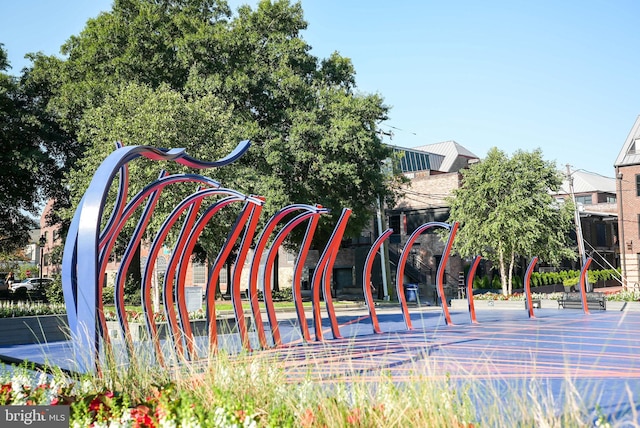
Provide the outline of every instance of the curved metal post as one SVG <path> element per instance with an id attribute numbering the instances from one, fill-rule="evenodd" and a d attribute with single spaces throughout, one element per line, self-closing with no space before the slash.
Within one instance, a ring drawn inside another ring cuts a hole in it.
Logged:
<path id="1" fill-rule="evenodd" d="M 101 250 L 108 240 L 110 235 L 113 233 L 114 227 L 117 224 L 121 217 L 124 209 L 124 204 L 129 186 L 129 176 L 128 165 L 126 164 L 121 166 L 119 173 L 119 182 L 115 200 L 115 204 L 109 219 L 108 219 L 104 228 L 101 233 L 99 238 L 100 246 L 99 250 Z M 121 148 L 124 146 L 119 140 L 115 145 L 116 150 Z"/>
<path id="2" fill-rule="evenodd" d="M 586 291 L 586 281 L 589 267 L 594 258 L 588 257 L 583 266 L 581 270 L 580 277 L 580 289 L 582 301 L 583 310 L 585 314 L 589 314 L 588 304 L 587 300 Z"/>
<path id="3" fill-rule="evenodd" d="M 295 211 L 302 210 L 319 214 L 325 213 L 330 211 L 319 206 L 314 206 L 302 204 L 294 204 L 283 208 L 276 213 L 267 221 L 255 247 L 253 257 L 250 265 L 249 286 L 252 295 L 257 293 L 257 289 L 261 258 L 268 244 L 270 236 L 281 220 Z M 273 340 L 275 346 L 281 346 L 282 344 L 279 332 L 278 323 L 276 316 L 272 298 L 270 294 L 270 287 L 267 291 L 264 286 L 264 275 L 263 278 L 263 292 L 265 308 L 270 326 Z M 252 303 L 252 308 L 259 340 L 262 347 L 267 348 L 268 346 L 264 332 L 264 327 L 260 310 L 259 305 Z M 306 324 L 306 318 L 304 322 L 299 320 L 301 326 Z"/>
<path id="4" fill-rule="evenodd" d="M 393 233 L 393 229 L 386 229 L 375 241 L 369 251 L 366 259 L 363 271 L 363 283 L 362 285 L 366 303 L 369 311 L 373 329 L 376 334 L 382 333 L 379 324 L 370 285 L 371 281 L 371 272 L 376 255 L 385 240 Z M 384 271 L 384 266 L 381 267 Z"/>
<path id="5" fill-rule="evenodd" d="M 211 269 L 207 283 L 207 319 L 209 326 L 210 349 L 217 351 L 217 330 L 215 312 L 215 290 L 221 269 L 234 248 L 233 247 L 241 233 L 244 225 L 247 221 L 252 210 L 247 209 L 246 204 L 228 234 L 227 238 Z M 234 308 L 234 314 L 242 344 L 247 350 L 249 346 L 249 342 L 242 304 L 240 284 L 232 284 L 227 285 L 231 287 L 231 293 L 232 305 Z M 264 202 L 260 199 L 254 198 L 258 205 Z"/>
<path id="6" fill-rule="evenodd" d="M 208 326 L 209 350 L 216 354 L 218 345 L 215 305 L 215 288 L 222 266 L 233 248 L 233 242 L 227 241 L 216 258 L 210 271 L 207 281 L 205 297 L 206 305 L 206 317 Z M 198 239 L 212 217 L 222 208 L 233 202 L 239 202 L 245 200 L 238 196 L 229 196 L 218 201 L 206 209 L 201 215 L 190 232 L 183 253 L 183 261 L 190 259 Z M 184 332 L 188 342 L 193 342 L 193 338 L 191 329 L 185 325 Z M 178 275 L 179 278 L 185 278 L 187 264 L 181 263 Z M 261 205 L 263 201 L 259 198 L 253 197 L 247 197 L 246 201 L 256 205 Z M 231 230 L 229 236 L 233 236 L 237 231 Z"/>
<path id="7" fill-rule="evenodd" d="M 453 242 L 458 229 L 459 223 L 457 222 L 453 222 L 448 239 L 446 243 L 440 263 L 438 267 L 437 276 L 437 289 L 440 296 L 442 306 L 446 324 L 452 326 L 452 322 L 450 316 L 448 304 L 444 288 L 444 276 L 447 262 L 451 252 Z"/>
<path id="8" fill-rule="evenodd" d="M 350 208 L 344 208 L 339 219 L 317 264 L 312 280 L 312 299 L 314 323 L 315 341 L 323 341 L 321 312 L 320 307 L 320 288 L 322 290 L 326 305 L 327 314 L 330 321 L 332 332 L 334 338 L 341 338 L 339 328 L 332 301 L 330 279 L 331 281 L 332 270 L 347 223 L 352 211 Z"/>
<path id="9" fill-rule="evenodd" d="M 184 281 L 175 281 L 175 287 L 173 284 L 176 277 L 176 270 L 180 262 L 182 254 L 186 244 L 188 233 L 193 227 L 203 200 L 201 199 L 194 201 L 188 208 L 186 217 L 179 233 L 165 271 L 164 279 L 165 285 L 165 289 L 173 290 L 173 299 L 177 307 L 178 317 L 182 328 L 180 329 L 177 324 L 172 326 L 174 341 L 181 342 L 178 348 L 178 356 L 183 357 L 181 343 L 185 340 L 188 351 L 187 358 L 194 358 L 196 353 L 191 335 L 191 329 L 188 312 L 186 308 L 186 303 L 184 298 L 185 286 Z M 204 190 L 200 187 L 198 191 Z M 188 335 L 183 334 L 188 331 Z"/>
<path id="10" fill-rule="evenodd" d="M 209 219 L 218 211 L 230 203 L 249 200 L 259 204 L 263 202 L 246 196 L 238 192 L 228 189 L 207 189 L 198 192 L 183 200 L 172 212 L 162 225 L 151 244 L 148 259 L 144 269 L 143 278 L 143 302 L 145 306 L 145 318 L 149 335 L 155 347 L 157 355 L 161 355 L 157 327 L 151 316 L 152 312 L 150 298 L 151 280 L 157 258 L 171 227 L 178 219 L 184 210 L 191 206 L 194 202 L 209 196 L 219 194 L 228 194 L 232 195 L 218 201 L 208 208 L 201 216 L 191 232 L 187 241 L 192 240 L 195 235 L 201 233 Z M 166 316 L 177 352 L 181 354 L 180 330 L 178 324 L 171 285 L 173 283 L 165 281 L 163 296 L 163 302 Z M 190 249 L 192 251 L 195 242 L 186 246 L 192 245 Z M 215 317 L 212 322 L 215 326 Z"/>
<path id="11" fill-rule="evenodd" d="M 448 254 L 451 248 L 452 237 L 455 233 L 453 228 L 457 229 L 457 222 L 452 225 L 442 222 L 429 222 L 420 226 L 411 234 L 402 250 L 397 270 L 396 279 L 396 289 L 406 327 L 409 331 L 413 329 L 404 293 L 403 279 L 404 275 L 404 271 L 410 250 L 417 239 L 420 235 L 430 228 L 435 227 L 441 227 L 450 231 L 450 235 L 441 260 L 438 270 L 438 292 L 440 297 L 443 302 L 443 309 L 447 323 L 450 324 L 448 309 L 446 306 L 446 295 L 443 300 L 444 290 L 441 291 L 444 272 L 443 266 L 445 265 L 448 258 Z"/>
<path id="12" fill-rule="evenodd" d="M 536 255 L 531 261 L 526 271 L 524 283 L 526 295 L 525 295 L 527 307 L 529 318 L 535 318 L 532 301 L 531 292 L 531 287 L 530 283 L 533 270 L 538 261 L 538 257 Z"/>
<path id="13" fill-rule="evenodd" d="M 310 212 L 303 212 L 287 223 L 278 233 L 274 239 L 273 243 L 268 251 L 263 272 L 263 295 L 267 295 L 271 296 L 271 285 L 272 271 L 279 248 L 284 240 L 288 235 L 297 225 L 310 218 L 309 226 L 313 226 L 311 230 L 315 232 L 315 225 L 317 225 L 318 219 L 320 212 Z M 302 335 L 305 340 L 309 340 L 309 333 L 306 318 L 302 304 L 300 293 L 300 284 L 297 284 L 298 292 L 294 294 L 294 299 L 296 306 L 296 310 Z M 277 338 L 279 344 L 281 341 L 278 328 L 273 338 Z M 308 251 L 309 241 L 306 245 Z M 292 287 L 296 288 L 295 283 Z M 307 227 L 307 232 L 310 230 Z"/>
<path id="14" fill-rule="evenodd" d="M 135 252 L 142 239 L 143 234 L 147 226 L 160 195 L 161 188 L 151 193 L 149 197 L 128 244 L 123 256 L 120 267 L 117 272 L 114 287 L 115 291 L 114 296 L 117 318 L 127 346 L 127 350 L 130 356 L 135 355 L 131 334 L 125 308 L 124 291 L 127 273 Z M 115 242 L 115 238 L 107 246 L 109 254 Z M 159 180 L 166 176 L 166 171 L 160 171 Z M 112 236 L 117 237 L 122 226 L 118 226 L 118 231 Z"/>
<path id="15" fill-rule="evenodd" d="M 296 312 L 302 334 L 305 341 L 310 341 L 310 336 L 305 311 L 303 305 L 301 292 L 302 277 L 304 266 L 319 219 L 321 212 L 317 210 L 309 221 L 301 247 L 295 262 L 292 289 Z M 316 205 L 319 210 L 323 209 L 321 205 Z"/>
<path id="16" fill-rule="evenodd" d="M 199 192 L 187 198 L 181 203 L 177 205 L 161 226 L 151 244 L 147 261 L 144 270 L 144 294 L 149 296 L 151 288 L 151 279 L 154 274 L 155 266 L 157 258 L 172 227 L 186 209 L 190 208 L 198 199 L 201 199 L 208 195 L 224 193 L 226 189 L 208 189 Z M 165 276 L 163 287 L 163 304 L 171 339 L 178 355 L 182 355 L 182 343 L 176 311 L 172 286 L 173 282 Z M 159 343 L 158 333 L 155 322 L 152 318 L 152 311 L 145 310 L 145 317 L 152 341 L 158 347 Z M 223 199 L 215 205 L 218 209 L 227 204 L 236 201 L 240 201 L 245 199 L 244 195 Z M 160 351 L 157 347 L 155 351 Z"/>
<path id="17" fill-rule="evenodd" d="M 244 349 L 251 350 L 247 326 L 245 320 L 241 296 L 241 280 L 242 270 L 255 233 L 262 209 L 262 205 L 253 205 L 249 211 L 246 206 L 244 211 L 247 211 L 247 215 L 243 215 L 238 221 L 234 227 L 241 230 L 246 222 L 245 231 L 236 258 L 233 269 L 232 282 L 232 299 L 237 326 L 239 331 L 242 343 Z M 258 298 L 257 294 L 247 296 L 252 302 Z M 236 233 L 228 242 L 233 243 L 237 240 Z M 260 197 L 263 202 L 264 198 Z"/>
<path id="18" fill-rule="evenodd" d="M 167 176 L 162 170 L 158 179 L 147 186 L 134 196 L 125 207 L 111 231 L 105 238 L 106 242 L 101 244 L 102 248 L 99 263 L 99 278 L 104 278 L 109 257 L 122 229 L 147 196 L 150 196 L 125 251 L 116 275 L 114 300 L 116 307 L 116 314 L 123 336 L 128 344 L 132 345 L 130 332 L 124 304 L 124 286 L 127 272 L 136 249 L 140 242 L 161 191 L 168 185 L 179 183 L 199 182 L 215 188 L 219 186 L 218 182 L 202 176 L 191 174 L 179 174 Z M 98 310 L 99 317 L 98 321 L 101 328 L 101 336 L 106 330 L 106 323 L 102 314 L 102 305 Z M 145 297 L 141 286 L 141 295 L 144 307 Z M 65 253 L 75 255 L 75 247 L 72 252 L 65 249 Z M 68 317 L 76 314 L 68 310 Z M 74 298 L 74 293 L 68 293 L 70 298 Z M 99 283 L 100 289 L 103 285 L 102 279 Z M 127 346 L 127 352 L 131 351 L 130 346 Z M 107 344 L 107 336 L 103 336 Z M 73 216 L 75 221 L 77 216 Z"/>
<path id="19" fill-rule="evenodd" d="M 473 282 L 475 275 L 477 269 L 482 258 L 481 256 L 476 256 L 473 260 L 469 269 L 466 280 L 467 296 L 469 312 L 472 324 L 477 324 L 478 322 L 476 318 L 475 308 L 474 304 L 473 287 Z"/>

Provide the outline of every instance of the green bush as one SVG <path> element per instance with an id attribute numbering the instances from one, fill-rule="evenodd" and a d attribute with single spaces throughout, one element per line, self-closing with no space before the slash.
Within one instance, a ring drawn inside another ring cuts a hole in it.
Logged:
<path id="1" fill-rule="evenodd" d="M 492 280 L 492 288 L 495 289 L 501 289 L 502 287 L 502 286 L 499 275 L 494 275 L 493 279 Z"/>
<path id="2" fill-rule="evenodd" d="M 512 278 L 512 284 L 513 288 L 522 288 L 524 287 L 523 278 L 517 275 L 514 275 Z"/>
<path id="3" fill-rule="evenodd" d="M 141 305 L 141 285 L 138 281 L 137 282 L 131 274 L 127 279 L 125 283 L 124 290 L 124 299 L 126 304 L 131 305 Z M 158 283 L 163 283 L 160 279 Z M 113 302 L 113 298 L 112 296 L 111 302 Z"/>
<path id="4" fill-rule="evenodd" d="M 272 295 L 273 300 L 287 301 L 291 301 L 293 300 L 293 296 L 292 289 L 290 288 L 284 288 L 277 291 L 272 291 L 271 295 Z"/>
<path id="5" fill-rule="evenodd" d="M 45 301 L 49 303 L 60 304 L 64 303 L 64 298 L 63 294 L 61 277 L 62 276 L 58 275 L 53 278 L 53 283 L 45 287 L 43 291 Z"/>
<path id="6" fill-rule="evenodd" d="M 536 287 L 542 285 L 541 280 L 542 282 L 541 276 L 542 274 L 538 272 L 532 272 L 531 277 L 530 284 L 532 287 Z"/>

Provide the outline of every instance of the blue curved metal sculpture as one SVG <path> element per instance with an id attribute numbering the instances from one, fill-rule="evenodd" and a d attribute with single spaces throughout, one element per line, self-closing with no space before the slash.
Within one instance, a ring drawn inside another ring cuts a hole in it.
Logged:
<path id="1" fill-rule="evenodd" d="M 104 331 L 104 314 L 102 309 L 101 296 L 103 276 L 102 268 L 108 251 L 102 251 L 116 236 L 116 224 L 121 223 L 125 210 L 124 205 L 127 176 L 126 164 L 140 156 L 155 160 L 172 161 L 193 168 L 202 169 L 227 165 L 242 156 L 250 146 L 249 140 L 241 142 L 228 156 L 214 162 L 204 162 L 188 156 L 184 149 L 159 149 L 147 146 L 118 147 L 98 168 L 73 217 L 67 237 L 63 257 L 62 275 L 63 289 L 71 332 L 76 348 L 84 353 L 89 349 L 89 354 L 85 361 L 78 361 L 85 369 L 92 370 L 97 368 L 98 358 L 100 351 L 100 340 L 109 341 Z M 101 229 L 107 193 L 115 176 L 120 171 L 120 185 L 115 206 L 106 228 Z"/>

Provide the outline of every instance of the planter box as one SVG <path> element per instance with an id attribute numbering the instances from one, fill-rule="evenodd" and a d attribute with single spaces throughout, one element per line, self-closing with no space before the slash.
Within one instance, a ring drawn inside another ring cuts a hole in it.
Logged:
<path id="1" fill-rule="evenodd" d="M 636 312 L 640 311 L 640 302 L 636 302 L 614 301 L 607 301 L 606 306 L 607 304 L 607 311 L 631 311 Z"/>
<path id="2" fill-rule="evenodd" d="M 58 341 L 69 340 L 69 330 L 66 313 L 65 315 L 54 315 L 32 316 L 8 318 L 0 318 L 0 330 L 4 333 L 0 335 L 0 346 L 53 342 Z"/>
<path id="3" fill-rule="evenodd" d="M 499 309 L 497 310 L 510 309 L 525 310 L 526 306 L 524 300 L 474 300 L 474 306 L 476 310 L 487 309 Z M 543 308 L 548 308 L 557 309 L 558 305 L 556 300 L 544 299 L 533 299 L 534 309 Z M 452 299 L 451 304 L 451 309 L 461 309 L 468 310 L 468 301 L 465 299 Z"/>
<path id="4" fill-rule="evenodd" d="M 224 334 L 237 332 L 235 317 L 232 316 L 228 317 L 220 317 L 216 319 L 217 325 L 217 334 Z M 129 325 L 133 341 L 143 341 L 148 340 L 147 328 L 145 323 L 135 322 L 130 322 Z M 194 336 L 206 336 L 208 333 L 206 319 L 190 321 L 192 332 Z M 115 340 L 124 340 L 118 321 L 107 321 L 108 336 Z M 163 340 L 167 338 L 168 326 L 167 322 L 157 323 L 159 339 Z M 252 318 L 245 316 L 245 323 L 250 331 L 252 328 Z"/>

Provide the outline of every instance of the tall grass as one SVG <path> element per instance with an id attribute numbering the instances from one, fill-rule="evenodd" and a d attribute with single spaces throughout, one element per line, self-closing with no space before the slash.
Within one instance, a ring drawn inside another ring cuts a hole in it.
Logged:
<path id="1" fill-rule="evenodd" d="M 232 356 L 219 354 L 203 363 L 179 366 L 167 369 L 139 362 L 124 367 L 113 360 L 102 361 L 101 375 L 70 376 L 60 372 L 48 377 L 30 370 L 16 370 L 0 374 L 0 404 L 67 404 L 71 406 L 72 427 L 94 426 L 289 427 L 544 427 L 637 426 L 637 414 L 623 423 L 589 409 L 582 399 L 588 391 L 579 391 L 567 373 L 561 402 L 542 380 L 528 379 L 517 382 L 476 380 L 471 376 L 454 379 L 430 366 L 428 361 L 421 361 L 413 375 L 397 380 L 389 370 L 382 370 L 358 374 L 357 370 L 342 370 L 348 375 L 328 378 L 319 376 L 314 369 L 303 376 L 292 376 L 287 371 L 287 352 L 265 352 Z M 311 358 L 308 362 L 311 368 L 318 363 Z"/>

